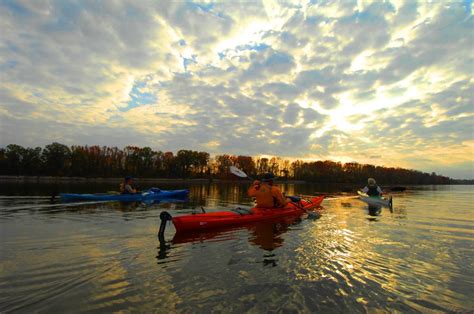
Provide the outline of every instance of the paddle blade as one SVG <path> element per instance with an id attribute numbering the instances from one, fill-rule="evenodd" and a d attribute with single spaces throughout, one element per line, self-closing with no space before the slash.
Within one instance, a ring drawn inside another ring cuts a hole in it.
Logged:
<path id="1" fill-rule="evenodd" d="M 230 166 L 230 172 L 235 175 L 239 177 L 244 178 L 248 177 L 246 173 L 234 166 Z"/>

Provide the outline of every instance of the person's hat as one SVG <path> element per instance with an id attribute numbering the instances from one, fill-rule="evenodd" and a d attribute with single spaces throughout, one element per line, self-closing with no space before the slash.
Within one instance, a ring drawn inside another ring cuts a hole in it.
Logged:
<path id="1" fill-rule="evenodd" d="M 265 173 L 263 176 L 262 182 L 263 180 L 263 182 L 274 181 L 272 180 L 276 177 L 271 173 Z"/>

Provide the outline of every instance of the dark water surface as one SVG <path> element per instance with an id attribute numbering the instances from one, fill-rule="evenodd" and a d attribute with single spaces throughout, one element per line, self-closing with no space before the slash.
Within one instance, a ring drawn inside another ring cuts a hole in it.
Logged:
<path id="1" fill-rule="evenodd" d="M 369 211 L 365 203 L 353 198 L 324 200 L 321 219 L 312 220 L 304 216 L 293 221 L 268 224 L 258 224 L 239 229 L 200 234 L 189 237 L 175 237 L 174 227 L 170 224 L 165 231 L 166 243 L 160 243 L 157 237 L 160 211 L 166 210 L 173 215 L 189 214 L 197 207 L 203 206 L 210 211 L 227 209 L 238 204 L 252 204 L 245 194 L 245 185 L 216 184 L 212 185 L 173 185 L 166 188 L 191 188 L 191 200 L 183 203 L 164 203 L 151 205 L 112 203 L 90 204 L 75 206 L 52 206 L 49 199 L 0 198 L 0 312 L 101 312 L 105 311 L 176 312 L 266 312 L 270 311 L 295 312 L 364 312 L 378 309 L 408 312 L 447 311 L 474 311 L 474 190 L 472 186 L 429 186 L 417 187 L 394 194 L 394 210 Z M 116 188 L 110 185 L 71 184 L 64 185 L 0 184 L 1 195 L 48 195 L 59 192 L 102 192 Z M 328 193 L 336 189 L 312 185 L 285 185 L 284 189 L 290 194 Z"/>

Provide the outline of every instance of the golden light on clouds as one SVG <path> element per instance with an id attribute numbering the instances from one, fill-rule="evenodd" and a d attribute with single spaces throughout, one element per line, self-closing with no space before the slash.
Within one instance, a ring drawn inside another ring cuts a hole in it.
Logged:
<path id="1" fill-rule="evenodd" d="M 60 8 L 53 5 L 45 16 L 43 5 L 0 4 L 0 27 L 6 31 L 0 40 L 0 68 L 2 72 L 0 93 L 1 145 L 12 143 L 37 146 L 55 141 L 70 144 L 125 146 L 133 142 L 163 150 L 195 149 L 208 150 L 212 154 L 275 155 L 291 158 L 332 158 L 339 155 L 363 163 L 367 151 L 385 151 L 388 143 L 393 143 L 390 150 L 380 158 L 380 162 L 457 176 L 472 172 L 472 159 L 440 159 L 433 153 L 444 150 L 453 155 L 469 156 L 471 150 L 461 143 L 472 141 L 472 35 L 472 6 L 464 3 L 413 2 L 395 1 L 386 2 L 276 3 L 143 3 L 129 2 L 109 3 L 98 9 L 83 2 L 67 24 Z M 415 144 L 424 156 L 408 153 Z M 124 128 L 129 130 L 126 135 L 117 136 Z"/>

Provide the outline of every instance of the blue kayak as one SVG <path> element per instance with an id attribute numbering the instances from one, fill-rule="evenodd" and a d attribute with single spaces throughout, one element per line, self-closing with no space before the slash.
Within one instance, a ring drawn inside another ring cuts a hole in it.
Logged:
<path id="1" fill-rule="evenodd" d="M 126 202 L 133 201 L 149 201 L 167 199 L 180 199 L 187 198 L 189 194 L 189 190 L 162 190 L 155 188 L 153 188 L 146 191 L 140 193 L 132 194 L 76 194 L 62 193 L 59 195 L 62 201 L 68 202 L 69 201 L 122 201 Z"/>

